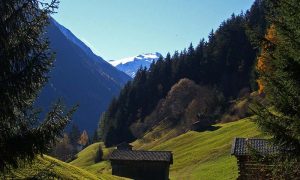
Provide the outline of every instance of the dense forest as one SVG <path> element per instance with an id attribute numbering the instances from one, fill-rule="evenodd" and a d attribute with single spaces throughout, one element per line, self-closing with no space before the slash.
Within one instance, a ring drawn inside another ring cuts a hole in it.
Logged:
<path id="1" fill-rule="evenodd" d="M 257 89 L 256 80 L 257 79 L 255 70 L 256 58 L 259 51 L 260 43 L 264 36 L 267 25 L 265 14 L 266 9 L 263 1 L 257 0 L 253 5 L 249 11 L 236 15 L 233 14 L 230 18 L 223 22 L 217 30 L 210 33 L 206 42 L 203 38 L 195 48 L 192 44 L 187 48 L 180 52 L 176 51 L 173 55 L 168 54 L 165 58 L 161 57 L 157 62 L 152 64 L 149 69 L 140 69 L 133 80 L 127 83 L 117 98 L 113 99 L 107 111 L 102 114 L 99 125 L 98 134 L 98 138 L 102 139 L 108 147 L 125 141 L 129 142 L 139 137 L 141 133 L 136 133 L 134 129 L 143 128 L 142 133 L 152 128 L 153 123 L 149 120 L 145 121 L 158 105 L 168 94 L 172 87 L 181 79 L 186 78 L 215 94 L 213 96 L 220 97 L 215 101 L 218 101 L 218 113 L 214 110 L 207 110 L 215 103 L 211 103 L 208 107 L 198 114 L 204 113 L 208 116 L 213 116 L 215 122 L 226 110 L 230 101 Z M 137 123 L 141 125 L 134 128 L 131 127 Z M 173 119 L 169 121 L 178 121 L 181 119 Z M 182 88 L 182 93 L 187 89 Z M 198 120 L 202 118 L 198 116 Z"/>

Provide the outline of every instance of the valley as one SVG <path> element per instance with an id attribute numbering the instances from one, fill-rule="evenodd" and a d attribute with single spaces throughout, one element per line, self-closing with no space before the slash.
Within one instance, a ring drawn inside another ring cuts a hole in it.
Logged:
<path id="1" fill-rule="evenodd" d="M 139 2 L 92 1 L 88 3 L 64 1 L 61 8 L 63 13 L 56 15 L 60 2 L 56 0 L 45 2 L 37 0 L 0 1 L 0 179 L 63 179 L 140 180 L 177 180 L 288 179 L 298 179 L 300 175 L 300 50 L 300 23 L 300 3 L 296 0 L 256 0 L 239 2 L 203 1 L 178 1 L 171 3 L 167 1 Z M 203 30 L 205 26 L 214 27 L 203 36 Z M 195 41 L 200 36 L 205 37 Z"/>

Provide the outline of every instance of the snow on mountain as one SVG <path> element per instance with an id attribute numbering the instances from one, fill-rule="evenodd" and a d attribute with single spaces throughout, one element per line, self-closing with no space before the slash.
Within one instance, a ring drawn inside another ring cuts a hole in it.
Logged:
<path id="1" fill-rule="evenodd" d="M 156 52 L 157 53 L 148 53 L 135 56 L 121 59 L 119 60 L 112 60 L 108 62 L 110 63 L 118 69 L 124 72 L 133 78 L 140 67 L 142 67 L 149 68 L 149 67 L 153 61 L 155 62 L 162 56 L 160 53 Z"/>

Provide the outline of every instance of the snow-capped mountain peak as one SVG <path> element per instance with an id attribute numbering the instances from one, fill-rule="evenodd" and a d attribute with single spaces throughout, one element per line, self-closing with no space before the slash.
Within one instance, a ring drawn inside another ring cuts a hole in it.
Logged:
<path id="1" fill-rule="evenodd" d="M 141 67 L 149 68 L 150 64 L 154 61 L 155 62 L 162 56 L 160 53 L 156 52 L 157 53 L 148 53 L 130 57 L 119 59 L 121 60 L 112 60 L 108 62 L 111 63 L 111 64 L 127 74 L 132 77 L 134 77 L 138 69 Z"/>

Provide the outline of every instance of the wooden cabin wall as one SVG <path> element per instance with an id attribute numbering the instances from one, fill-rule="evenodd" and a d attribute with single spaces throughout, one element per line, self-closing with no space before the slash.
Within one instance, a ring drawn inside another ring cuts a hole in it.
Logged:
<path id="1" fill-rule="evenodd" d="M 248 156 L 240 156 L 242 157 L 237 157 L 238 169 L 239 175 L 238 179 L 241 180 L 261 180 L 272 179 L 271 176 L 271 171 L 272 165 L 270 165 L 266 163 L 262 163 Z"/>
<path id="2" fill-rule="evenodd" d="M 139 161 L 117 161 L 113 160 L 115 161 L 111 161 L 112 169 L 112 174 L 114 175 L 126 177 L 135 179 L 136 180 L 154 180 L 152 179 L 159 180 L 168 180 L 169 178 L 169 163 L 167 162 L 159 162 Z"/>

